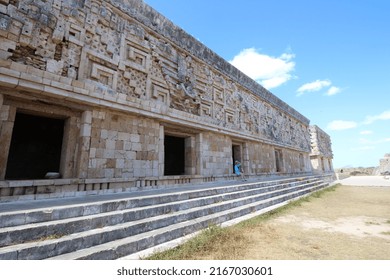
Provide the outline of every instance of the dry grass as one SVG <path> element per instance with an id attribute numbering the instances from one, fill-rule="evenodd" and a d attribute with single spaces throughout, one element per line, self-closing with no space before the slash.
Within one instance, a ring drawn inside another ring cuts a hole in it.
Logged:
<path id="1" fill-rule="evenodd" d="M 219 259 L 223 260 L 236 259 L 277 259 L 281 260 L 302 259 L 390 259 L 390 188 L 372 187 L 353 187 L 339 186 L 292 203 L 288 205 L 229 228 L 211 227 L 190 241 L 176 248 L 151 256 L 150 259 Z"/>
<path id="2" fill-rule="evenodd" d="M 249 241 L 249 239 L 243 235 L 241 231 L 233 228 L 222 228 L 218 226 L 211 226 L 202 232 L 202 233 L 180 246 L 163 252 L 157 253 L 149 257 L 148 260 L 167 259 L 182 260 L 189 259 L 193 259 L 195 253 L 197 259 L 205 259 L 209 258 L 209 252 L 213 252 L 213 259 L 236 259 L 240 258 L 240 255 L 246 247 Z"/>

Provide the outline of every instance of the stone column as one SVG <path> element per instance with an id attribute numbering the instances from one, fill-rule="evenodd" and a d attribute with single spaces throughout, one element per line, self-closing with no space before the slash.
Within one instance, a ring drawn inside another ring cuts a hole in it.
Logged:
<path id="1" fill-rule="evenodd" d="M 247 142 L 244 142 L 242 146 L 242 162 L 244 173 L 247 175 L 251 174 L 251 172 L 250 165 L 251 167 L 249 152 L 249 146 Z"/>
<path id="2" fill-rule="evenodd" d="M 89 159 L 89 155 L 91 135 L 92 125 L 92 112 L 90 111 L 85 111 L 82 113 L 81 120 L 80 132 L 79 143 L 79 147 L 78 168 L 77 177 L 80 178 L 87 178 L 88 167 Z"/>
<path id="3" fill-rule="evenodd" d="M 309 158 L 311 159 L 312 172 L 315 174 L 321 174 L 322 172 L 321 166 L 320 164 L 320 160 L 319 156 L 313 155 Z"/>
<path id="4" fill-rule="evenodd" d="M 76 165 L 75 160 L 78 160 L 78 152 L 76 151 L 77 141 L 79 133 L 79 130 L 77 126 L 78 118 L 76 117 L 71 117 L 66 120 L 64 128 L 64 134 L 61 155 L 61 162 L 60 166 L 61 174 L 63 178 L 74 178 L 78 172 L 75 171 Z"/>
<path id="5" fill-rule="evenodd" d="M 202 160 L 203 156 L 203 135 L 204 134 L 200 133 L 195 136 L 195 155 L 196 157 L 195 170 L 196 175 L 203 175 L 203 164 Z"/>
<path id="6" fill-rule="evenodd" d="M 185 140 L 185 174 L 188 175 L 195 175 L 196 173 L 196 141 L 194 136 L 190 136 L 192 137 L 187 137 Z"/>
<path id="7" fill-rule="evenodd" d="M 159 132 L 159 138 L 158 151 L 159 177 L 164 176 L 164 166 L 165 168 L 164 161 L 164 157 L 165 159 L 164 152 L 165 152 L 164 145 L 164 140 L 165 136 L 164 127 L 163 125 L 160 125 Z"/>
<path id="8" fill-rule="evenodd" d="M 4 104 L 4 95 L 0 93 L 0 180 L 4 180 L 5 178 L 7 164 L 10 146 L 11 145 L 12 133 L 14 125 L 15 118 L 16 112 L 16 108 Z"/>

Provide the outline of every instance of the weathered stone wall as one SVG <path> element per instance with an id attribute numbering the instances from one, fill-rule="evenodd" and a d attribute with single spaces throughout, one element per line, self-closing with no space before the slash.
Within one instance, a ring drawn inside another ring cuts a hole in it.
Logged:
<path id="1" fill-rule="evenodd" d="M 311 142 L 311 155 L 320 155 L 324 156 L 328 158 L 332 158 L 333 156 L 332 150 L 331 147 L 331 140 L 329 135 L 322 130 L 317 126 L 313 125 L 314 126 L 310 126 Z"/>
<path id="2" fill-rule="evenodd" d="M 333 163 L 332 165 L 333 153 L 331 147 L 331 140 L 329 135 L 322 130 L 318 126 L 312 125 L 314 126 L 310 126 L 311 142 L 311 151 L 310 155 L 312 166 L 312 168 L 316 173 L 333 172 Z"/>
<path id="3" fill-rule="evenodd" d="M 134 185 L 157 184 L 155 178 L 164 178 L 164 138 L 169 135 L 185 139 L 185 155 L 184 178 L 231 176 L 234 156 L 242 161 L 244 169 L 248 174 L 301 173 L 311 172 L 309 161 L 310 145 L 309 120 L 231 65 L 198 41 L 140 0 L 105 1 L 99 0 L 44 1 L 36 0 L 0 0 L 0 180 L 4 179 L 15 116 L 19 112 L 64 120 L 64 135 L 59 172 L 63 178 L 78 178 L 78 189 L 105 188 L 110 184 L 122 187 L 126 180 L 134 180 Z M 313 154 L 331 157 L 330 140 L 321 134 L 311 134 L 315 137 Z M 87 180 L 98 179 L 96 185 Z M 138 178 L 151 178 L 141 182 Z"/>
<path id="4" fill-rule="evenodd" d="M 275 172 L 274 149 L 272 146 L 259 143 L 252 143 L 249 145 L 248 158 L 250 154 L 249 168 L 245 168 L 249 173 L 258 174 L 264 174 Z"/>
<path id="5" fill-rule="evenodd" d="M 203 133 L 202 155 L 201 160 L 203 168 L 203 174 L 206 176 L 210 176 L 222 174 L 227 174 L 232 173 L 232 168 L 233 164 L 232 159 L 232 154 L 231 141 L 229 137 L 212 133 Z"/>
<path id="6" fill-rule="evenodd" d="M 75 90 L 81 94 L 133 107 L 137 103 L 144 105 L 150 104 L 154 112 L 178 116 L 171 109 L 178 110 L 194 116 L 211 126 L 223 127 L 227 130 L 239 130 L 251 135 L 307 151 L 309 151 L 309 139 L 304 137 L 307 133 L 308 120 L 259 85 L 240 73 L 230 65 L 141 1 L 25 1 L 12 1 L 2 7 L 3 13 L 0 36 L 2 36 L 2 58 L 6 60 L 5 67 L 15 71 L 30 73 L 27 78 L 42 84 L 46 83 L 68 90 Z M 156 28 L 164 37 L 153 32 L 148 28 Z M 64 87 L 56 82 L 65 83 Z"/>
<path id="7" fill-rule="evenodd" d="M 382 175 L 380 174 L 390 173 L 390 154 L 385 154 L 383 158 L 379 160 L 379 166 L 373 171 L 373 175 Z M 390 174 L 386 174 L 388 175 Z"/>
<path id="8" fill-rule="evenodd" d="M 93 115 L 91 137 L 91 142 L 89 152 L 88 178 L 122 178 L 145 177 L 158 177 L 159 125 L 159 124 L 149 119 L 140 119 L 136 117 L 95 111 Z"/>

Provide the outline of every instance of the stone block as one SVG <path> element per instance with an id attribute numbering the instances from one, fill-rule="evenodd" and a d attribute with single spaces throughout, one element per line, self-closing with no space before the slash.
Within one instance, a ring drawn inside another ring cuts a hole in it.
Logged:
<path id="1" fill-rule="evenodd" d="M 16 88 L 19 82 L 19 79 L 17 78 L 12 77 L 3 75 L 0 74 L 0 84 L 5 87 L 12 88 Z"/>
<path id="2" fill-rule="evenodd" d="M 66 185 L 62 186 L 62 191 L 67 193 L 70 192 L 76 192 L 78 189 L 78 184 L 69 184 L 71 185 Z"/>
<path id="3" fill-rule="evenodd" d="M 11 193 L 12 189 L 8 187 L 1 187 L 0 190 L 0 197 L 10 196 L 12 193 L 12 191 Z"/>
<path id="4" fill-rule="evenodd" d="M 13 187 L 12 194 L 14 196 L 24 195 L 25 193 L 25 187 Z"/>
<path id="5" fill-rule="evenodd" d="M 47 194 L 54 193 L 56 190 L 56 186 L 51 185 L 49 186 L 37 186 L 37 190 L 36 193 L 39 194 Z"/>
<path id="6" fill-rule="evenodd" d="M 57 75 L 56 74 L 45 71 L 44 74 L 43 78 L 50 79 L 48 80 L 55 81 L 59 81 L 61 76 Z"/>
<path id="7" fill-rule="evenodd" d="M 105 148 L 109 150 L 115 150 L 116 142 L 115 140 L 106 140 L 106 144 Z"/>
<path id="8" fill-rule="evenodd" d="M 109 169 L 105 169 L 104 172 L 106 178 L 114 178 L 114 175 L 115 169 L 111 168 Z"/>
<path id="9" fill-rule="evenodd" d="M 26 187 L 25 189 L 25 193 L 23 194 L 28 195 L 34 195 L 35 193 L 35 189 L 37 188 L 33 186 L 31 187 Z"/>
<path id="10" fill-rule="evenodd" d="M 0 61 L 3 61 L 8 60 L 9 57 L 12 56 L 12 53 L 2 50 L 0 50 Z"/>
<path id="11" fill-rule="evenodd" d="M 63 178 L 65 179 L 55 179 L 54 181 L 54 185 L 57 186 L 61 186 L 69 184 L 75 184 L 79 182 L 79 179 L 75 178 L 77 179 L 69 179 Z"/>
<path id="12" fill-rule="evenodd" d="M 90 184 L 86 184 L 85 187 L 85 191 L 89 191 L 93 190 L 93 183 L 88 183 Z"/>
<path id="13" fill-rule="evenodd" d="M 58 98 L 65 98 L 70 96 L 70 94 L 69 92 L 59 88 L 46 85 L 44 85 L 44 92 L 48 93 L 53 94 Z"/>
<path id="14" fill-rule="evenodd" d="M 19 36 L 12 33 L 8 33 L 7 38 L 8 39 L 12 41 L 16 41 L 14 42 L 18 41 Z"/>
<path id="15" fill-rule="evenodd" d="M 33 180 L 22 180 L 18 181 L 9 181 L 9 187 L 17 188 L 18 187 L 24 187 L 33 186 Z"/>
<path id="16" fill-rule="evenodd" d="M 71 85 L 76 88 L 84 89 L 85 85 L 85 83 L 84 82 L 79 80 L 74 80 L 73 78 Z"/>
<path id="17" fill-rule="evenodd" d="M 48 72 L 53 73 L 57 75 L 61 75 L 61 74 L 63 70 L 64 65 L 64 61 L 61 60 L 59 61 L 53 59 L 49 59 L 48 61 L 47 59 L 46 69 Z"/>
<path id="18" fill-rule="evenodd" d="M 115 150 L 107 150 L 107 149 L 103 151 L 103 158 L 106 159 L 114 158 L 115 156 Z"/>
<path id="19" fill-rule="evenodd" d="M 20 71 L 16 69 L 12 69 L 15 64 L 16 66 L 16 63 L 11 63 L 11 69 L 2 67 L 0 69 L 0 74 L 7 76 L 18 78 L 20 77 L 21 73 Z M 27 69 L 26 67 L 25 69 Z"/>
<path id="20" fill-rule="evenodd" d="M 34 82 L 22 80 L 20 80 L 16 88 L 19 90 L 23 90 L 32 92 L 37 93 L 41 93 L 45 90 L 45 86 L 41 83 L 43 82 Z"/>
<path id="21" fill-rule="evenodd" d="M 81 126 L 80 132 L 80 136 L 83 137 L 90 137 L 91 135 L 91 129 L 92 129 L 90 124 L 85 124 Z"/>
<path id="22" fill-rule="evenodd" d="M 1 0 L 0 3 L 0 13 L 5 14 L 7 14 L 7 6 L 4 4 L 9 4 L 7 3 L 3 4 L 3 1 L 6 2 L 6 1 L 8 2 L 9 0 Z"/>
<path id="23" fill-rule="evenodd" d="M 75 197 L 77 192 L 64 192 L 63 195 L 64 198 L 73 197 Z"/>
<path id="24" fill-rule="evenodd" d="M 0 67 L 9 68 L 11 67 L 12 63 L 12 61 L 8 60 L 0 59 Z"/>

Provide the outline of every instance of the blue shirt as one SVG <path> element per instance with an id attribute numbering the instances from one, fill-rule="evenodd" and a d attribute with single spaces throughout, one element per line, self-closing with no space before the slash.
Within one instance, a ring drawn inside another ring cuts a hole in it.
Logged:
<path id="1" fill-rule="evenodd" d="M 241 174 L 240 169 L 241 164 L 238 164 L 234 165 L 234 171 L 236 175 L 240 175 Z"/>

